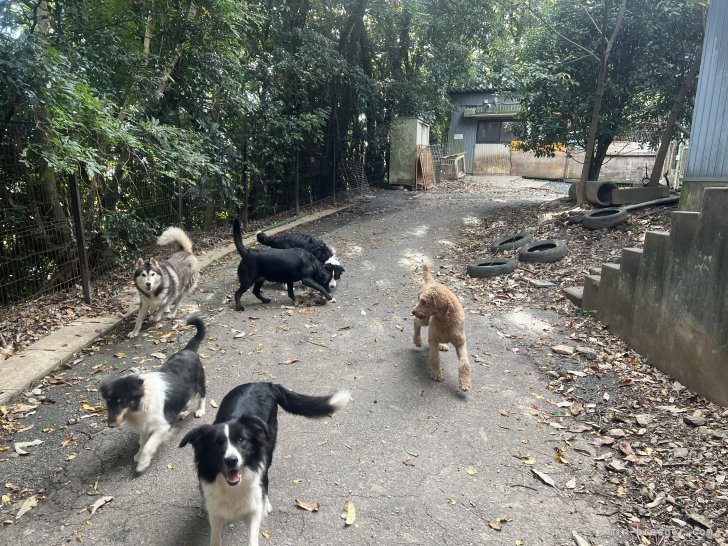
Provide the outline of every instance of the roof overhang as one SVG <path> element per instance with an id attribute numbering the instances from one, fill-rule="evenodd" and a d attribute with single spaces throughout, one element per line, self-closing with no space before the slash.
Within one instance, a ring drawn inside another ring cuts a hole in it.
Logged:
<path id="1" fill-rule="evenodd" d="M 486 119 L 499 120 L 511 120 L 515 119 L 515 115 L 521 110 L 520 104 L 497 104 L 499 105 L 488 104 L 490 105 L 465 107 L 463 113 L 464 118 Z"/>

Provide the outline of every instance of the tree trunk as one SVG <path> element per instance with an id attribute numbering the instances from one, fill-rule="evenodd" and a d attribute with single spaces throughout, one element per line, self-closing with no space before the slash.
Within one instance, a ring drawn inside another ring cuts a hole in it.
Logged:
<path id="1" fill-rule="evenodd" d="M 668 117 L 665 129 L 662 135 L 648 184 L 648 187 L 657 187 L 662 173 L 664 163 L 678 116 L 681 110 L 688 92 L 692 89 L 697 78 L 701 62 L 702 50 L 702 42 L 697 50 L 692 64 L 673 103 L 670 113 Z"/>
<path id="2" fill-rule="evenodd" d="M 622 0 L 618 13 L 614 29 L 611 36 L 607 42 L 603 44 L 601 55 L 595 100 L 590 123 L 589 134 L 586 145 L 584 162 L 581 174 L 580 179 L 577 185 L 577 207 L 583 207 L 586 202 L 586 185 L 591 168 L 591 164 L 594 153 L 595 144 L 600 112 L 604 93 L 608 59 L 622 23 L 626 6 L 626 0 Z M 609 2 L 605 0 L 604 13 L 602 31 L 602 40 L 606 37 L 607 23 Z"/>

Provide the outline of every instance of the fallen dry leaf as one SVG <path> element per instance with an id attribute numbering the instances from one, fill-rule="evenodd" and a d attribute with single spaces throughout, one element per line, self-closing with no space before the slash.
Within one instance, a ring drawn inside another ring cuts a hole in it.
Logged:
<path id="1" fill-rule="evenodd" d="M 530 469 L 534 475 L 535 475 L 542 481 L 546 484 L 552 487 L 556 488 L 556 485 L 552 478 L 547 474 L 539 471 L 534 468 Z"/>
<path id="2" fill-rule="evenodd" d="M 289 365 L 300 361 L 298 360 L 300 359 L 292 358 L 278 363 L 281 365 Z"/>
<path id="3" fill-rule="evenodd" d="M 315 512 L 319 510 L 320 504 L 316 502 L 306 502 L 299 499 L 295 499 L 294 502 L 297 507 L 301 508 L 310 512 Z"/>
<path id="4" fill-rule="evenodd" d="M 37 506 L 38 502 L 37 496 L 33 495 L 25 500 L 22 504 L 15 517 L 16 521 L 18 520 L 31 509 Z"/>
<path id="5" fill-rule="evenodd" d="M 24 448 L 37 446 L 45 443 L 39 439 L 34 439 L 36 440 L 25 442 L 18 442 L 14 443 L 14 447 L 15 451 L 18 455 L 28 455 L 29 453 Z"/>
<path id="6" fill-rule="evenodd" d="M 344 505 L 344 511 L 341 515 L 342 519 L 345 519 L 345 525 L 348 526 L 352 525 L 355 521 L 356 517 L 356 510 L 354 505 L 352 501 L 347 500 Z"/>
<path id="7" fill-rule="evenodd" d="M 91 505 L 90 505 L 88 509 L 90 513 L 89 517 L 94 515 L 97 510 L 102 506 L 111 501 L 115 497 L 111 496 L 104 496 L 99 498 Z"/>

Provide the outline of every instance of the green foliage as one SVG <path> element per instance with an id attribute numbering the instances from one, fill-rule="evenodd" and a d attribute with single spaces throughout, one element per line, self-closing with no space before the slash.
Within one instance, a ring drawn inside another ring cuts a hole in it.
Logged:
<path id="1" fill-rule="evenodd" d="M 521 38 L 510 43 L 514 46 L 512 61 L 501 67 L 491 80 L 500 80 L 500 86 L 518 95 L 522 105 L 517 134 L 523 149 L 532 150 L 538 155 L 549 155 L 560 145 L 585 147 L 595 98 L 600 49 L 605 40 L 601 31 L 605 0 L 577 4 L 566 0 L 545 0 L 528 3 L 527 24 Z M 624 21 L 608 61 L 606 86 L 597 133 L 597 149 L 602 146 L 603 151 L 615 138 L 626 136 L 654 144 L 659 138 L 672 102 L 702 40 L 702 1 L 670 1 L 629 0 Z M 607 39 L 614 26 L 619 2 L 610 2 L 607 14 Z M 691 102 L 681 112 L 681 122 L 688 125 L 692 114 Z M 527 7 L 519 0 L 512 4 Z"/>

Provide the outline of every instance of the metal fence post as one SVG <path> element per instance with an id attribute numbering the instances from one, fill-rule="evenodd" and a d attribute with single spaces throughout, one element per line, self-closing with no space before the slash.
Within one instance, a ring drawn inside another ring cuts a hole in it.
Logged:
<path id="1" fill-rule="evenodd" d="M 72 206 L 75 233 L 78 249 L 79 262 L 84 300 L 87 304 L 91 304 L 90 283 L 90 275 L 87 256 L 84 231 L 81 214 L 81 206 L 79 189 L 78 188 L 77 173 L 74 172 L 70 177 L 69 182 L 70 195 Z"/>
<path id="2" fill-rule="evenodd" d="M 177 191 L 178 195 L 177 196 L 177 222 L 179 226 L 183 226 L 183 180 L 178 178 Z"/>
<path id="3" fill-rule="evenodd" d="M 296 216 L 300 215 L 299 192 L 299 152 L 300 151 L 296 150 L 295 163 L 295 206 Z"/>
<path id="4" fill-rule="evenodd" d="M 333 142 L 333 157 L 332 180 L 332 197 L 333 205 L 336 206 L 336 137 L 334 137 Z"/>
<path id="5" fill-rule="evenodd" d="M 243 199 L 242 222 L 244 231 L 247 231 L 249 222 L 249 207 L 248 200 L 249 202 L 248 191 L 248 136 L 244 134 L 243 147 L 243 178 L 242 182 L 243 186 Z"/>

